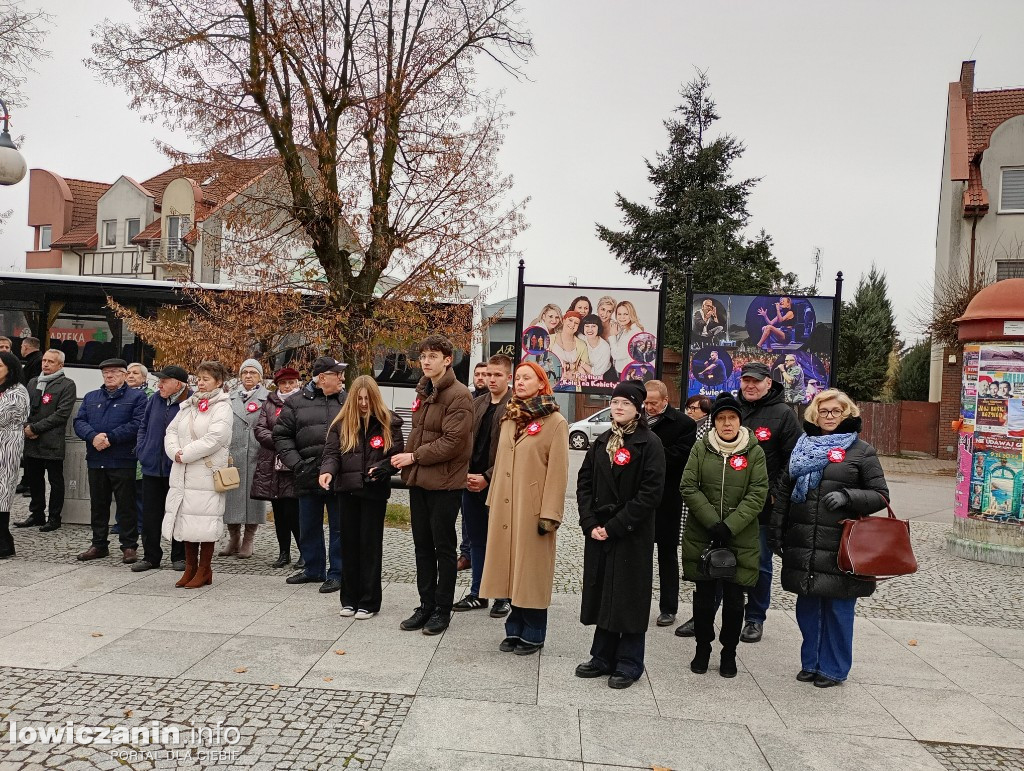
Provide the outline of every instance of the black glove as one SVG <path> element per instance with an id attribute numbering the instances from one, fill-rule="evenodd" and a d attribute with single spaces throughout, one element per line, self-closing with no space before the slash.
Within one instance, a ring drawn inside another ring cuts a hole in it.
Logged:
<path id="1" fill-rule="evenodd" d="M 835 511 L 850 504 L 850 497 L 845 491 L 840 490 L 826 494 L 822 500 L 827 510 L 831 511 Z"/>
<path id="2" fill-rule="evenodd" d="M 782 540 L 781 533 L 776 531 L 770 533 L 767 540 L 767 544 L 769 551 L 770 551 L 777 556 L 782 557 Z"/>
<path id="3" fill-rule="evenodd" d="M 538 523 L 537 528 L 538 533 L 541 537 L 546 535 L 548 531 L 546 531 L 542 525 Z"/>
<path id="4" fill-rule="evenodd" d="M 732 534 L 728 527 L 722 522 L 718 522 L 710 528 L 709 532 L 711 537 L 712 544 L 717 547 L 726 547 L 731 540 Z"/>
<path id="5" fill-rule="evenodd" d="M 396 469 L 391 464 L 389 460 L 369 470 L 366 476 L 368 482 L 381 482 L 387 480 L 396 473 Z"/>

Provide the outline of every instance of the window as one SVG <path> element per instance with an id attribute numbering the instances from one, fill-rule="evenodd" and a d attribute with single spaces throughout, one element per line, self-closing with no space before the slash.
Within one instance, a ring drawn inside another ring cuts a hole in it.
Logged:
<path id="1" fill-rule="evenodd" d="M 48 331 L 51 347 L 60 348 L 66 354 L 66 363 L 91 366 L 95 366 L 106 359 L 117 357 L 121 351 L 118 344 L 116 321 L 113 327 L 107 314 L 94 303 L 73 301 L 53 303 L 50 311 L 51 325 Z"/>
<path id="2" fill-rule="evenodd" d="M 140 219 L 136 218 L 126 220 L 126 227 L 125 246 L 128 247 L 132 246 L 132 240 L 138 235 L 141 230 L 141 226 Z"/>
<path id="3" fill-rule="evenodd" d="M 1011 278 L 1024 278 L 1024 259 L 1018 259 L 1016 260 L 1000 260 L 996 262 L 997 271 L 996 280 L 1000 281 Z"/>
<path id="4" fill-rule="evenodd" d="M 1002 172 L 999 213 L 1008 212 L 1024 212 L 1024 168 L 1003 168 Z"/>
<path id="5" fill-rule="evenodd" d="M 180 241 L 181 235 L 180 230 L 181 218 L 178 216 L 168 216 L 166 219 L 167 241 L 169 247 L 176 247 L 180 245 Z"/>
<path id="6" fill-rule="evenodd" d="M 101 244 L 103 248 L 116 247 L 116 236 L 117 220 L 108 220 L 102 222 L 102 239 Z"/>
<path id="7" fill-rule="evenodd" d="M 48 250 L 51 248 L 52 236 L 52 226 L 48 225 L 44 225 L 39 227 L 39 250 Z"/>

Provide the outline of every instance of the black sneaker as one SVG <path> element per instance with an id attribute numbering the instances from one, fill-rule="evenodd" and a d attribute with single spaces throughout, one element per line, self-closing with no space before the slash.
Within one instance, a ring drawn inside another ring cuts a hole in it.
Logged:
<path id="1" fill-rule="evenodd" d="M 407 631 L 413 631 L 422 629 L 430 619 L 433 613 L 433 609 L 418 607 L 413 611 L 413 615 L 401 622 L 400 629 Z"/>
<path id="2" fill-rule="evenodd" d="M 440 634 L 448 628 L 450 621 L 450 612 L 436 608 L 431 614 L 429 619 L 422 630 L 423 634 L 430 635 L 435 635 Z"/>
<path id="3" fill-rule="evenodd" d="M 500 618 L 506 616 L 510 611 L 510 601 L 507 599 L 496 599 L 490 610 L 489 615 L 494 618 Z"/>
<path id="4" fill-rule="evenodd" d="M 453 605 L 453 611 L 460 612 L 487 608 L 489 603 L 487 599 L 483 599 L 473 595 L 468 595 Z"/>

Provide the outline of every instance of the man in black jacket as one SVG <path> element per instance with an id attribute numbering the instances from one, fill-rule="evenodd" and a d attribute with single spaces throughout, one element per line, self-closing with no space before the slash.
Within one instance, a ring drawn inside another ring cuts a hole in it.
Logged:
<path id="1" fill-rule="evenodd" d="M 773 380 L 768 366 L 760 362 L 752 361 L 744 365 L 741 371 L 741 385 L 738 400 L 742 409 L 742 423 L 757 439 L 765 454 L 771 490 L 759 518 L 761 551 L 758 583 L 749 591 L 745 614 L 745 624 L 741 633 L 741 641 L 751 643 L 758 642 L 762 636 L 764 623 L 769 605 L 772 579 L 772 552 L 768 546 L 770 519 L 776 487 L 784 471 L 788 468 L 790 456 L 802 430 L 791 407 L 784 401 L 784 385 Z"/>
<path id="2" fill-rule="evenodd" d="M 507 356 L 495 355 L 490 358 L 485 366 L 485 392 L 474 398 L 473 451 L 467 476 L 467 488 L 462 495 L 462 514 L 464 526 L 468 531 L 472 555 L 472 576 L 469 594 L 452 607 L 456 612 L 487 608 L 488 600 L 478 597 L 485 559 L 489 512 L 486 504 L 491 476 L 495 462 L 502 418 L 511 395 L 512 362 Z M 491 617 L 504 617 L 510 610 L 510 602 L 506 599 L 496 599 L 491 612 Z"/>
<path id="3" fill-rule="evenodd" d="M 682 501 L 680 486 L 682 474 L 695 440 L 697 426 L 695 421 L 670 405 L 666 383 L 652 379 L 645 384 L 647 394 L 644 404 L 649 427 L 660 439 L 664 449 L 666 468 L 664 494 L 656 511 L 655 536 L 657 547 L 660 586 L 658 626 L 668 626 L 675 622 L 678 610 L 679 590 L 679 550 Z"/>
<path id="4" fill-rule="evenodd" d="M 299 550 L 306 567 L 285 580 L 290 584 L 322 582 L 319 592 L 326 593 L 341 591 L 341 547 L 340 510 L 337 496 L 322 489 L 318 481 L 328 427 L 344 404 L 343 374 L 347 365 L 325 355 L 314 362 L 312 373 L 314 380 L 299 393 L 286 400 L 273 430 L 274 444 L 283 464 L 293 472 L 294 487 L 299 503 Z M 326 506 L 328 516 L 329 534 L 328 557 L 326 561 L 323 533 L 323 513 Z"/>
<path id="5" fill-rule="evenodd" d="M 42 371 L 42 361 L 43 355 L 40 350 L 41 344 L 39 339 L 34 337 L 27 337 L 22 340 L 21 347 L 21 354 L 23 362 L 23 372 L 26 381 L 30 380 L 39 376 Z"/>
<path id="6" fill-rule="evenodd" d="M 49 532 L 60 528 L 65 490 L 64 474 L 65 448 L 65 431 L 76 401 L 76 385 L 63 371 L 65 354 L 57 349 L 50 349 L 41 358 L 41 374 L 29 380 L 30 414 L 24 429 L 25 439 L 24 459 L 25 475 L 30 494 L 29 517 L 22 522 L 14 523 L 16 527 L 40 526 L 40 531 Z M 46 480 L 48 476 L 50 486 L 49 517 L 47 521 Z"/>

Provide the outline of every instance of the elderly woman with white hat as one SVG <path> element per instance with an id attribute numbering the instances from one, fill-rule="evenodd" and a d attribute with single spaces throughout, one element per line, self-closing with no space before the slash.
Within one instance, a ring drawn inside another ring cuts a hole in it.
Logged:
<path id="1" fill-rule="evenodd" d="M 240 559 L 251 558 L 253 551 L 253 542 L 258 525 L 266 523 L 266 502 L 250 498 L 250 492 L 256 467 L 257 455 L 260 447 L 253 430 L 258 421 L 261 410 L 270 393 L 263 384 L 264 372 L 261 364 L 256 359 L 246 359 L 240 367 L 238 383 L 229 398 L 233 416 L 232 438 L 230 448 L 233 464 L 237 467 L 241 482 L 240 486 L 226 494 L 224 521 L 228 529 L 228 544 L 219 552 L 219 556 L 235 556 Z"/>

